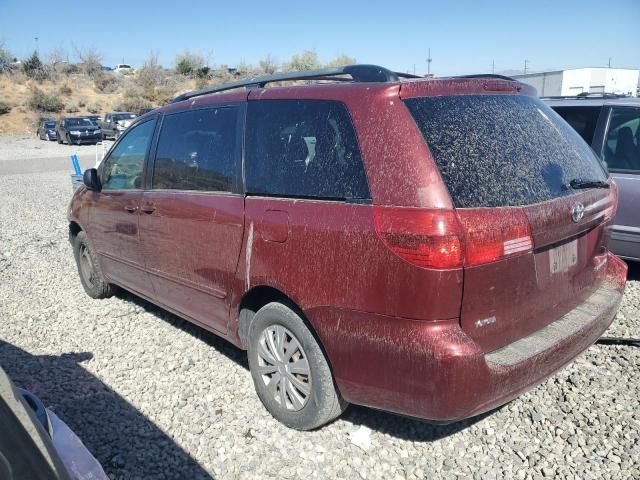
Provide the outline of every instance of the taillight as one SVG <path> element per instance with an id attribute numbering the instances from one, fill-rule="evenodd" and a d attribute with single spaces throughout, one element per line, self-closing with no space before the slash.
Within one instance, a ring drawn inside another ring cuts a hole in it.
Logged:
<path id="1" fill-rule="evenodd" d="M 612 177 L 610 180 L 610 189 L 607 197 L 610 199 L 611 203 L 604 211 L 604 222 L 608 222 L 614 217 L 617 212 L 619 194 L 617 185 Z"/>
<path id="2" fill-rule="evenodd" d="M 523 254 L 533 250 L 533 241 L 529 223 L 524 211 L 519 208 L 488 208 L 484 209 L 458 209 L 457 213 L 465 233 L 465 265 L 471 266 L 489 263 L 504 258 Z"/>
<path id="3" fill-rule="evenodd" d="M 375 227 L 377 234 L 394 253 L 408 262 L 419 267 L 441 269 L 460 268 L 463 263 L 462 231 L 458 220 L 453 210 L 431 210 L 415 208 L 373 206 Z"/>

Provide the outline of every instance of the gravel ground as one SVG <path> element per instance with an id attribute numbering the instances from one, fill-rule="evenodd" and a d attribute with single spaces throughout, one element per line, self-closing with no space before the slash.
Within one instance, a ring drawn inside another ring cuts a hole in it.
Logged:
<path id="1" fill-rule="evenodd" d="M 95 158 L 96 146 L 91 144 L 75 145 L 71 146 L 64 144 L 60 145 L 55 141 L 47 141 L 38 139 L 34 132 L 34 136 L 0 136 L 0 162 L 5 161 L 10 161 L 16 159 L 29 159 L 59 156 L 67 157 L 72 153 Z M 106 149 L 113 143 L 110 139 L 103 142 Z M 102 153 L 102 144 L 98 144 L 97 148 L 100 156 Z"/>
<path id="2" fill-rule="evenodd" d="M 103 301 L 90 300 L 82 290 L 67 239 L 66 209 L 71 190 L 67 171 L 3 175 L 0 167 L 0 363 L 17 385 L 33 389 L 83 440 L 113 479 L 279 478 L 407 479 L 460 478 L 489 479 L 515 478 L 640 479 L 640 412 L 640 348 L 597 344 L 553 378 L 493 413 L 449 426 L 436 426 L 352 405 L 339 420 L 316 432 L 303 433 L 287 429 L 269 416 L 255 395 L 244 354 L 218 338 L 127 293 Z M 634 268 L 618 318 L 607 335 L 639 335 L 640 268 Z"/>

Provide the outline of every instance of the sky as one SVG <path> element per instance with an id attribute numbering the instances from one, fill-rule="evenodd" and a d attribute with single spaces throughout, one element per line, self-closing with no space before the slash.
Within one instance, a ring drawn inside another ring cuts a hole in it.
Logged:
<path id="1" fill-rule="evenodd" d="M 132 0 L 113 2 L 56 2 L 36 0 L 0 0 L 0 42 L 19 59 L 30 55 L 36 47 L 44 58 L 54 49 L 63 49 L 74 62 L 74 51 L 95 48 L 102 54 L 105 66 L 123 62 L 140 67 L 152 52 L 157 54 L 160 65 L 174 67 L 176 54 L 187 50 L 202 55 L 210 66 L 225 64 L 233 66 L 243 62 L 255 64 L 269 54 L 280 62 L 305 49 L 315 51 L 324 63 L 341 54 L 347 54 L 361 63 L 377 64 L 398 71 L 422 74 L 427 71 L 427 51 L 431 50 L 431 72 L 440 75 L 498 72 L 523 69 L 526 59 L 528 71 L 608 65 L 610 57 L 612 67 L 640 68 L 640 0 L 472 1 L 359 1 L 333 0 L 290 2 L 248 0 L 219 2 L 211 0 L 167 1 Z"/>

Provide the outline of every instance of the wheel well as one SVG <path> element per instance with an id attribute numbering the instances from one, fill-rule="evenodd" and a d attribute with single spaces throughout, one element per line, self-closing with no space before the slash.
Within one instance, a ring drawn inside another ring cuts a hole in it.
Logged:
<path id="1" fill-rule="evenodd" d="M 82 231 L 81 227 L 74 221 L 69 222 L 69 239 L 73 244 L 73 241 L 80 231 Z"/>
<path id="2" fill-rule="evenodd" d="M 256 312 L 265 305 L 272 302 L 281 302 L 295 307 L 296 311 L 301 313 L 301 310 L 297 307 L 293 301 L 282 292 L 272 287 L 266 286 L 257 286 L 246 292 L 239 305 L 238 326 L 238 335 L 245 349 L 247 345 L 247 338 L 250 324 Z"/>

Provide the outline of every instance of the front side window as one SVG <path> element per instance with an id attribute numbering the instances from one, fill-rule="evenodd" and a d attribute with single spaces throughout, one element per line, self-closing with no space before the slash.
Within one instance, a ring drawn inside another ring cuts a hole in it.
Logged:
<path id="1" fill-rule="evenodd" d="M 150 120 L 134 127 L 120 140 L 104 163 L 101 180 L 103 190 L 120 190 L 141 189 L 145 158 L 154 132 L 155 120 Z"/>
<path id="2" fill-rule="evenodd" d="M 602 157 L 608 168 L 612 170 L 640 171 L 640 108 L 626 107 L 616 107 L 612 110 L 607 133 L 602 152 Z"/>
<path id="3" fill-rule="evenodd" d="M 164 118 L 159 138 L 153 176 L 153 189 L 160 189 L 233 192 L 240 179 L 237 131 L 238 108 L 233 107 L 194 110 L 168 115 Z"/>
<path id="4" fill-rule="evenodd" d="M 246 160 L 246 185 L 247 193 L 266 195 L 330 199 L 369 199 L 369 194 L 364 167 L 353 126 L 345 106 L 341 102 L 318 100 L 263 100 L 248 102 Z"/>

